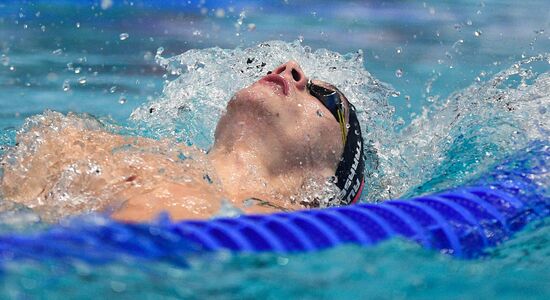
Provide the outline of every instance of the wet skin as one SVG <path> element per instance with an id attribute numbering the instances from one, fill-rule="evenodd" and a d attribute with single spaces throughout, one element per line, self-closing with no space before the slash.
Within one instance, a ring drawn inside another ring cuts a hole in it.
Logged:
<path id="1" fill-rule="evenodd" d="M 299 194 L 305 182 L 312 179 L 321 182 L 334 174 L 343 149 L 339 124 L 331 114 L 306 88 L 307 78 L 296 62 L 290 61 L 274 69 L 272 73 L 236 93 L 229 102 L 216 128 L 214 145 L 207 154 L 195 149 L 165 141 L 116 135 L 100 130 L 90 130 L 75 126 L 64 126 L 59 130 L 50 130 L 59 120 L 46 120 L 44 124 L 18 136 L 19 145 L 31 143 L 38 134 L 42 142 L 33 152 L 19 156 L 14 168 L 5 168 L 0 190 L 4 198 L 46 211 L 48 204 L 60 200 L 59 193 L 67 192 L 72 197 L 80 196 L 87 201 L 96 201 L 95 210 L 108 211 L 113 218 L 126 221 L 140 221 L 152 219 L 164 210 L 174 219 L 206 218 L 218 213 L 222 198 L 246 213 L 263 213 L 275 211 L 281 208 L 293 210 L 303 207 L 289 200 Z M 92 162 L 102 171 L 91 174 L 82 174 L 68 180 L 63 177 L 69 167 Z M 257 198 L 270 202 L 270 206 L 251 205 L 244 199 Z M 175 153 L 188 153 L 192 160 L 178 161 Z M 68 208 L 70 213 L 82 213 L 78 206 Z M 155 148 L 167 151 L 143 151 Z"/>

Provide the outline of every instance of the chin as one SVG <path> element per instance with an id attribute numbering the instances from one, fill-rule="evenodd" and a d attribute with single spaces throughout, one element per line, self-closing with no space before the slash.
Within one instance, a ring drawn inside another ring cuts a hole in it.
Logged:
<path id="1" fill-rule="evenodd" d="M 226 115 L 231 115 L 243 117 L 247 119 L 262 119 L 274 117 L 278 117 L 282 108 L 282 97 L 263 85 L 256 83 L 248 87 L 240 90 L 231 98 L 232 99 L 228 102 Z"/>

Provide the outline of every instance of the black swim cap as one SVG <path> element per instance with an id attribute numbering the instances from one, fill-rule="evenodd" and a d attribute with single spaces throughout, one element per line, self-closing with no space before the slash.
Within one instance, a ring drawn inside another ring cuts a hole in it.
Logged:
<path id="1" fill-rule="evenodd" d="M 355 107 L 348 101 L 349 109 L 349 126 L 343 153 L 342 158 L 337 168 L 335 176 L 337 180 L 336 183 L 340 191 L 333 201 L 329 202 L 334 205 L 344 205 L 356 203 L 360 197 L 364 184 L 364 156 L 363 152 L 364 146 L 361 130 Z"/>

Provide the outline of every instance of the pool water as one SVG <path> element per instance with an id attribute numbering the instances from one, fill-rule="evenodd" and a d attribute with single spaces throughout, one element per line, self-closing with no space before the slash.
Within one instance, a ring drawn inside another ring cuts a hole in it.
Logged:
<path id="1" fill-rule="evenodd" d="M 548 4 L 542 1 L 456 1 L 452 3 L 395 1 L 364 4 L 360 1 L 286 1 L 169 1 L 161 5 L 153 1 L 11 1 L 0 3 L 0 154 L 15 143 L 15 134 L 29 118 L 49 110 L 92 114 L 117 133 L 174 138 L 205 148 L 211 143 L 213 126 L 230 94 L 289 57 L 300 61 L 307 73 L 330 79 L 329 65 L 347 71 L 345 78 L 334 79 L 363 111 L 362 120 L 369 129 L 366 135 L 380 155 L 379 167 L 372 172 L 363 201 L 413 196 L 445 189 L 473 180 L 496 162 L 535 141 L 549 142 L 550 126 L 550 45 Z M 131 256 L 117 256 L 101 264 L 78 259 L 57 259 L 39 254 L 28 260 L 13 259 L 4 248 L 0 260 L 1 298 L 90 298 L 94 297 L 147 298 L 432 298 L 548 298 L 550 294 L 550 225 L 546 219 L 531 225 L 510 240 L 474 260 L 459 260 L 397 239 L 369 249 L 346 246 L 315 253 L 284 255 L 268 254 L 254 255 L 222 253 L 185 257 L 186 265 L 171 259 L 138 259 Z M 39 232 L 51 227 L 26 208 L 14 207 L 1 199 L 0 229 L 3 234 Z M 144 245 L 156 234 L 153 226 L 142 236 Z M 73 246 L 75 252 L 91 250 L 85 244 Z M 548 177 L 539 191 L 548 197 Z M 157 114 L 143 113 L 155 106 Z M 180 107 L 191 107 L 181 115 Z"/>

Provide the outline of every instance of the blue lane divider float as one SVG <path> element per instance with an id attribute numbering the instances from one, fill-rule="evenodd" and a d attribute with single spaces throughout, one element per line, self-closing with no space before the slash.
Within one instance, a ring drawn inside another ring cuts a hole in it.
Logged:
<path id="1" fill-rule="evenodd" d="M 161 218 L 155 224 L 124 224 L 102 217 L 77 218 L 35 234 L 9 234 L 0 236 L 0 262 L 20 258 L 34 259 L 55 258 L 76 258 L 91 262 L 104 262 L 128 256 L 146 259 L 161 259 L 180 264 L 185 264 L 185 254 L 226 250 L 252 253 L 265 251 L 282 253 L 320 250 L 344 244 L 354 244 L 369 246 L 397 236 L 415 241 L 427 248 L 439 250 L 459 257 L 468 258 L 479 256 L 484 248 L 497 245 L 532 221 L 546 217 L 550 214 L 550 145 L 545 142 L 537 142 L 491 169 L 478 180 L 466 186 L 438 193 L 405 200 L 392 200 L 374 204 L 366 204 L 265 215 L 247 215 L 234 218 L 222 218 L 204 221 L 185 221 L 175 222 Z"/>

